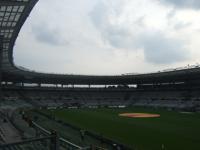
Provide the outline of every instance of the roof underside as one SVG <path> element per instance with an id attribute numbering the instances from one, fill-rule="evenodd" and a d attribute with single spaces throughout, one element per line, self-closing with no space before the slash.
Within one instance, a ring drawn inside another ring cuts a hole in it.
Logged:
<path id="1" fill-rule="evenodd" d="M 196 68 L 179 70 L 166 72 L 161 72 L 145 74 L 133 75 L 106 76 L 100 76 L 78 75 L 69 75 L 51 74 L 47 74 L 35 72 L 20 68 L 14 65 L 13 60 L 13 48 L 17 37 L 20 30 L 26 19 L 37 2 L 39 0 L 0 0 L 0 34 L 2 41 L 0 44 L 2 44 L 3 57 L 2 62 L 2 79 L 5 81 L 19 82 L 36 83 L 50 83 L 73 84 L 131 84 L 154 83 L 179 82 L 184 82 L 190 80 L 199 80 L 200 71 L 199 67 Z"/>

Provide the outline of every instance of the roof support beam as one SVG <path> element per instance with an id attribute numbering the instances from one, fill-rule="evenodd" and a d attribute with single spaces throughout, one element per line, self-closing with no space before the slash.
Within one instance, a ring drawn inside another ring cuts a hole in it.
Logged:
<path id="1" fill-rule="evenodd" d="M 2 26 L 0 30 L 11 30 L 15 28 L 13 27 L 9 26 L 11 27 L 6 26 Z M 0 4 L 1 6 L 1 2 Z"/>

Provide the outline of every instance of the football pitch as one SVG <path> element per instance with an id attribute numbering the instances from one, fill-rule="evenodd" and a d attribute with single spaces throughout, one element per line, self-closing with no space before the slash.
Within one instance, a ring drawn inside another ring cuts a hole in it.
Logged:
<path id="1" fill-rule="evenodd" d="M 61 109 L 46 111 L 46 113 L 54 113 L 55 117 L 73 125 L 92 132 L 98 133 L 98 134 L 114 140 L 134 148 L 138 150 L 163 150 L 161 149 L 170 150 L 198 150 L 200 147 L 200 113 L 189 113 L 183 112 L 169 111 L 161 109 L 138 108 L 108 109 L 110 108 L 89 109 L 83 108 L 85 109 Z M 151 118 L 131 118 L 123 116 L 118 116 L 122 113 L 148 113 L 159 114 L 161 117 Z"/>

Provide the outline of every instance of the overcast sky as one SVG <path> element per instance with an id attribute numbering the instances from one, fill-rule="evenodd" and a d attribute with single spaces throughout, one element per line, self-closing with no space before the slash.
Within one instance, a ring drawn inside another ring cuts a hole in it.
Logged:
<path id="1" fill-rule="evenodd" d="M 149 72 L 178 67 L 185 66 L 189 64 L 193 65 L 200 62 L 200 0 L 55 0 L 40 0 L 35 7 L 24 25 L 19 35 L 14 48 L 14 60 L 15 64 L 37 71 L 58 73 L 75 74 L 103 74 L 107 75 L 127 73 L 134 73 Z"/>

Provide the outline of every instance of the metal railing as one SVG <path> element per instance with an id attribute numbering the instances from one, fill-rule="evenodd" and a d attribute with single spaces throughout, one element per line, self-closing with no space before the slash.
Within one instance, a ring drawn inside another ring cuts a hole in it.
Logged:
<path id="1" fill-rule="evenodd" d="M 81 147 L 65 139 L 61 137 L 59 137 L 58 141 L 59 139 L 59 145 L 63 147 L 64 148 L 65 148 L 72 150 L 76 150 L 74 149 L 79 150 L 87 149 L 82 147 Z M 46 135 L 50 135 L 51 133 L 51 132 L 42 127 L 36 123 L 34 122 L 32 122 L 33 126 L 38 129 L 41 130 L 39 131 Z"/>
<path id="2" fill-rule="evenodd" d="M 56 143 L 54 141 L 56 137 L 54 136 L 56 135 L 50 135 L 52 136 L 48 136 L 39 138 L 34 138 L 17 142 L 5 144 L 1 144 L 0 146 L 0 150 L 27 150 L 25 149 L 34 150 L 57 150 L 55 149 L 54 148 Z"/>
<path id="3" fill-rule="evenodd" d="M 89 149 L 88 147 L 84 148 L 77 145 L 68 141 L 65 139 L 58 136 L 57 132 L 53 131 L 51 132 L 38 125 L 38 124 L 32 121 L 31 124 L 32 128 L 33 127 L 41 133 L 42 137 L 38 137 L 25 140 L 18 142 L 2 144 L 0 144 L 0 150 L 58 150 L 62 148 L 62 149 L 71 150 L 85 150 Z"/>

